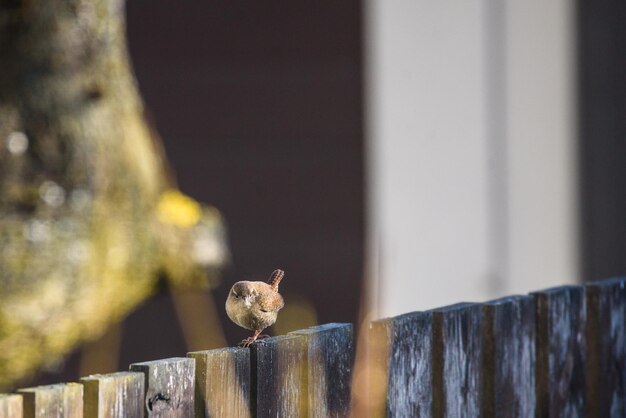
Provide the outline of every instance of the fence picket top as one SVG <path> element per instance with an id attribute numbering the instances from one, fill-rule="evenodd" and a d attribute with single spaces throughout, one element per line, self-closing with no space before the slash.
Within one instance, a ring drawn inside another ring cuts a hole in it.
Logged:
<path id="1" fill-rule="evenodd" d="M 260 342 L 253 344 L 250 348 L 251 363 L 253 380 L 252 385 L 252 402 L 258 418 L 282 416 L 289 417 L 306 416 L 308 408 L 307 383 L 307 359 L 306 340 L 303 336 L 295 335 L 284 335 L 265 339 Z"/>
<path id="2" fill-rule="evenodd" d="M 303 329 L 289 332 L 287 335 L 300 335 L 313 334 L 322 332 L 327 331 L 333 331 L 339 329 L 352 329 L 352 324 L 348 323 L 329 323 L 325 324 L 317 325 Z"/>
<path id="3" fill-rule="evenodd" d="M 480 417 L 480 402 L 482 366 L 482 307 L 478 304 L 465 302 L 431 310 L 433 317 L 432 361 L 433 403 L 433 418 L 448 416 Z"/>
<path id="4" fill-rule="evenodd" d="M 588 418 L 613 418 L 626 416 L 626 337 L 624 333 L 626 326 L 626 278 L 620 277 L 590 283 L 585 286 L 587 309 L 587 325 L 586 329 L 587 343 L 586 389 L 587 413 Z"/>
<path id="5" fill-rule="evenodd" d="M 81 382 L 84 381 L 110 382 L 114 383 L 121 382 L 135 382 L 139 377 L 143 378 L 143 373 L 137 372 L 121 371 L 117 372 L 102 374 L 94 374 L 86 376 L 81 378 Z"/>
<path id="6" fill-rule="evenodd" d="M 81 418 L 83 415 L 83 385 L 78 383 L 65 383 L 28 388 L 17 390 L 23 397 L 23 414 L 24 418 L 46 418 L 50 417 L 59 418 Z"/>
<path id="7" fill-rule="evenodd" d="M 543 416 L 575 418 L 585 416 L 585 386 L 586 340 L 585 336 L 586 322 L 586 306 L 584 286 L 561 286 L 531 293 L 535 300 L 537 316 L 537 334 L 536 338 L 537 356 L 537 401 L 538 415 Z"/>
<path id="8" fill-rule="evenodd" d="M 354 361 L 353 334 L 352 324 L 340 323 L 330 323 L 292 332 L 288 334 L 304 337 L 307 353 L 307 372 L 308 406 L 308 417 L 347 417 L 350 412 L 350 395 L 352 370 Z"/>
<path id="9" fill-rule="evenodd" d="M 402 314 L 397 315 L 392 317 L 388 317 L 374 320 L 370 323 L 370 327 L 381 326 L 388 327 L 395 323 L 401 323 L 404 321 L 412 321 L 418 318 L 426 317 L 427 316 L 431 316 L 433 310 L 428 311 L 414 311 Z"/>
<path id="10" fill-rule="evenodd" d="M 432 327 L 433 315 L 432 311 L 422 312 L 418 311 L 404 314 L 394 317 L 373 321 L 370 325 L 369 343 L 372 348 L 373 356 L 372 361 L 374 374 L 370 376 L 371 384 L 376 385 L 378 381 L 384 380 L 386 386 L 382 388 L 373 387 L 374 397 L 378 397 L 380 390 L 384 391 L 382 402 L 385 406 L 383 411 L 376 410 L 374 416 L 382 414 L 389 417 L 401 417 L 430 418 L 432 414 Z M 373 399 L 373 405 L 377 406 L 381 400 Z"/>
<path id="11" fill-rule="evenodd" d="M 581 285 L 564 285 L 560 286 L 557 286 L 530 292 L 530 296 L 541 295 L 549 296 L 554 295 L 558 295 L 569 292 L 579 292 L 584 287 Z"/>
<path id="12" fill-rule="evenodd" d="M 469 302 L 461 302 L 457 303 L 441 307 L 431 309 L 425 312 L 439 313 L 452 312 L 453 312 L 466 309 L 478 305 L 477 303 Z"/>
<path id="13" fill-rule="evenodd" d="M 133 418 L 139 418 L 143 417 L 144 406 L 145 378 L 143 373 L 135 372 L 115 372 L 117 373 L 91 375 L 81 378 L 81 382 L 84 387 L 84 418 L 120 418 L 124 417 Z"/>
<path id="14" fill-rule="evenodd" d="M 23 397 L 18 394 L 0 394 L 0 418 L 23 418 Z"/>
<path id="15" fill-rule="evenodd" d="M 504 418 L 534 418 L 536 409 L 535 376 L 535 309 L 533 297 L 525 295 L 513 295 L 489 301 L 482 304 L 483 316 L 483 378 L 482 412 L 481 416 L 494 416 Z"/>
<path id="16" fill-rule="evenodd" d="M 614 288 L 612 287 L 622 288 L 620 289 L 626 288 L 626 277 L 613 277 L 611 278 L 585 283 L 585 288 L 594 288 L 601 287 L 599 288 L 609 287 Z"/>
<path id="17" fill-rule="evenodd" d="M 527 300 L 531 300 L 532 297 L 525 295 L 510 295 L 494 299 L 481 303 L 482 307 L 486 306 L 495 307 L 502 305 L 510 305 L 511 303 L 515 303 L 519 301 Z"/>
<path id="18" fill-rule="evenodd" d="M 196 417 L 252 417 L 250 395 L 250 352 L 249 348 L 229 347 L 227 348 L 190 352 L 186 355 L 196 360 L 196 389 L 195 403 Z"/>
<path id="19" fill-rule="evenodd" d="M 151 417 L 194 417 L 194 403 L 195 361 L 191 358 L 176 357 L 167 359 L 130 364 L 130 371 L 140 372 L 144 373 L 145 381 L 145 414 Z"/>

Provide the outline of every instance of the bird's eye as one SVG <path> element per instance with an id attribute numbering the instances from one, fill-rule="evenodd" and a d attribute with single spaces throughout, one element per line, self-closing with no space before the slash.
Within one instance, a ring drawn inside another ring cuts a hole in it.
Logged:
<path id="1" fill-rule="evenodd" d="M 235 298 L 239 298 L 240 295 L 234 292 L 233 291 L 233 295 Z"/>

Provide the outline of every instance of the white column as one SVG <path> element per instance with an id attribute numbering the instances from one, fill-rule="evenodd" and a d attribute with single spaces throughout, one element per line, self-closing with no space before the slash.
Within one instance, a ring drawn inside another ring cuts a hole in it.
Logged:
<path id="1" fill-rule="evenodd" d="M 571 17 L 569 1 L 560 0 L 557 6 L 506 5 L 507 14 L 490 13 L 487 0 L 458 1 L 368 0 L 365 9 L 366 104 L 368 215 L 368 271 L 374 296 L 372 302 L 381 317 L 463 301 L 480 301 L 515 291 L 525 291 L 576 279 L 575 160 L 571 123 L 572 108 L 571 71 Z M 488 36 L 494 27 L 502 30 L 505 41 L 493 43 Z M 501 60 L 494 60 L 493 47 L 501 48 Z M 502 129 L 493 130 L 493 118 L 497 117 Z"/>
<path id="2" fill-rule="evenodd" d="M 369 187 L 371 256 L 377 260 L 377 296 L 381 315 L 390 315 L 437 306 L 461 300 L 482 298 L 488 292 L 487 187 L 484 74 L 483 13 L 480 2 L 392 0 L 372 0 L 367 4 L 366 23 L 366 81 Z"/>
<path id="3" fill-rule="evenodd" d="M 509 158 L 510 257 L 509 292 L 519 292 L 579 281 L 578 245 L 577 158 L 575 119 L 575 50 L 574 3 L 566 0 L 550 1 L 508 1 L 508 42 L 507 55 L 508 81 L 507 85 L 509 114 L 507 135 Z"/>

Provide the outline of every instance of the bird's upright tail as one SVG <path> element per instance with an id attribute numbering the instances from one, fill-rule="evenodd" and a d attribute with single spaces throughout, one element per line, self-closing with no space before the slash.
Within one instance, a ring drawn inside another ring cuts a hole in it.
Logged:
<path id="1" fill-rule="evenodd" d="M 279 269 L 275 269 L 277 270 L 274 270 L 270 277 L 268 281 L 268 284 L 276 291 L 278 291 L 278 287 L 280 282 L 284 276 L 284 271 Z"/>

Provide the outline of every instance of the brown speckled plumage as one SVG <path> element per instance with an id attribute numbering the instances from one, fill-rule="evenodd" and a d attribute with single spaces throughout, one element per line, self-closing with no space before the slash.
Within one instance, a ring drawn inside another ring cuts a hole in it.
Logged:
<path id="1" fill-rule="evenodd" d="M 228 317 L 235 323 L 244 328 L 255 331 L 255 335 L 241 342 L 244 346 L 248 346 L 254 342 L 259 336 L 262 330 L 270 326 L 275 323 L 279 311 L 284 305 L 284 301 L 282 297 L 278 292 L 278 286 L 284 275 L 284 271 L 277 269 L 271 275 L 268 283 L 257 281 L 241 281 L 234 284 L 231 289 L 225 305 Z"/>

